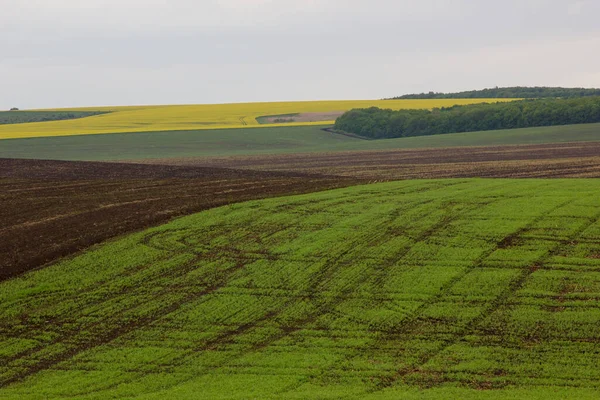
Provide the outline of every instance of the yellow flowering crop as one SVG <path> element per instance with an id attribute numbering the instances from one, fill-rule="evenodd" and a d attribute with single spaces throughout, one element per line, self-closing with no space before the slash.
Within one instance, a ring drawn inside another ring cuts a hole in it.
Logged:
<path id="1" fill-rule="evenodd" d="M 314 113 L 344 111 L 355 108 L 364 108 L 374 106 L 382 108 L 401 109 L 427 109 L 485 102 L 507 101 L 511 99 L 436 99 L 432 100 L 364 100 L 251 103 L 192 105 L 102 107 L 63 109 L 59 111 L 113 111 L 110 113 L 77 119 L 4 125 L 0 125 L 0 139 L 111 133 L 186 130 L 235 128 L 265 126 L 258 123 L 256 118 L 261 116 L 300 113 Z M 296 122 L 281 124 L 271 124 L 267 126 L 314 125 L 331 124 L 335 121 L 323 121 L 319 122 Z"/>

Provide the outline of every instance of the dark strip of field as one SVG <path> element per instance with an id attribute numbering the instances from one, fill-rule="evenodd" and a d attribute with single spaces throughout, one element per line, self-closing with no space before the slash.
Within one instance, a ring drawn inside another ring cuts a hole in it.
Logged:
<path id="1" fill-rule="evenodd" d="M 109 113 L 109 111 L 5 111 L 0 113 L 0 125 L 7 124 L 16 124 L 38 122 L 56 121 L 82 118 Z"/>
<path id="2" fill-rule="evenodd" d="M 0 281 L 43 265 L 115 236 L 161 223 L 175 217 L 234 202 L 315 191 L 361 183 L 362 180 L 304 174 L 234 170 L 217 168 L 114 164 L 107 163 L 0 159 Z"/>
<path id="3" fill-rule="evenodd" d="M 366 179 L 401 179 L 467 177 L 546 177 L 600 177 L 600 141 L 599 142 L 573 143 L 534 145 L 474 147 L 464 147 L 437 149 L 394 149 L 388 150 L 277 155 L 166 159 L 145 160 L 146 163 L 176 165 L 222 167 L 233 167 L 245 169 L 294 172 L 299 173 L 316 173 Z"/>
<path id="4" fill-rule="evenodd" d="M 0 159 L 0 280 L 43 265 L 112 237 L 161 223 L 171 218 L 230 203 L 275 196 L 309 192 L 379 180 L 456 177 L 600 177 L 600 142 L 559 144 L 407 150 L 389 150 L 201 158 L 158 159 L 139 164 Z"/>
<path id="5" fill-rule="evenodd" d="M 141 160 L 158 158 L 215 157 L 288 154 L 312 152 L 342 152 L 347 151 L 438 148 L 476 146 L 496 146 L 600 141 L 600 124 L 582 124 L 576 125 L 437 135 L 381 140 L 366 140 L 325 131 L 326 126 L 301 126 L 269 127 L 211 130 L 125 133 L 0 140 L 0 158 L 19 158 L 92 161 Z"/>

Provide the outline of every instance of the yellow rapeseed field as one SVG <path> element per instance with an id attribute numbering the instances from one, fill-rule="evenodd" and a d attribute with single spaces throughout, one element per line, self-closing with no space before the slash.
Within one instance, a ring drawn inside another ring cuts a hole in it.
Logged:
<path id="1" fill-rule="evenodd" d="M 298 113 L 330 112 L 375 106 L 383 108 L 400 109 L 427 109 L 485 102 L 496 102 L 500 99 L 437 99 L 433 100 L 364 100 L 251 103 L 191 105 L 99 107 L 60 109 L 62 111 L 88 111 L 93 110 L 112 111 L 111 113 L 70 120 L 0 125 L 0 139 L 111 133 L 186 130 L 235 128 L 260 126 L 256 118 L 262 116 Z M 282 124 L 273 124 L 268 126 L 293 125 L 324 125 L 335 121 L 323 121 L 319 122 L 297 122 Z"/>

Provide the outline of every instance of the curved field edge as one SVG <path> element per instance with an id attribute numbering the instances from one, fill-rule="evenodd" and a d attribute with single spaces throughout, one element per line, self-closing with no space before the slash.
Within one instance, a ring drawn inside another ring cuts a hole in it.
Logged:
<path id="1" fill-rule="evenodd" d="M 395 182 L 354 187 L 286 198 L 247 202 L 210 210 L 107 243 L 78 257 L 0 284 L 1 398 L 197 398 L 199 394 L 208 398 L 485 398 L 596 398 L 600 392 L 600 361 L 597 356 L 600 316 L 600 180 L 511 180 L 457 179 Z"/>
<path id="2" fill-rule="evenodd" d="M 512 101 L 512 99 L 452 99 L 448 100 L 357 100 L 259 103 L 154 106 L 111 107 L 60 109 L 60 111 L 112 111 L 108 113 L 76 120 L 7 125 L 0 126 L 0 139 L 64 136 L 132 132 L 226 129 L 261 126 L 256 118 L 266 115 L 338 111 L 375 106 L 396 109 L 410 108 L 417 109 L 427 109 L 439 107 L 446 107 L 459 104 L 469 104 L 485 102 Z M 334 121 L 300 122 L 271 125 L 274 126 L 300 126 L 321 125 L 335 122 Z"/>
<path id="3" fill-rule="evenodd" d="M 370 150 L 407 149 L 475 146 L 490 146 L 600 141 L 600 124 L 580 125 L 452 134 L 410 138 L 375 140 L 368 141 L 323 131 L 324 126 L 302 127 L 266 127 L 222 130 L 149 132 L 141 133 L 123 133 L 107 135 L 90 135 L 2 140 L 0 147 L 0 157 L 72 160 L 133 160 L 202 157 L 215 157 L 273 154 L 331 152 Z"/>
<path id="4" fill-rule="evenodd" d="M 163 223 L 175 217 L 241 201 L 304 193 L 346 186 L 366 182 L 360 179 L 309 174 L 245 171 L 232 168 L 186 167 L 88 162 L 0 159 L 0 272 L 0 281 L 45 265 L 62 257 L 79 252 L 89 246 L 113 237 Z"/>

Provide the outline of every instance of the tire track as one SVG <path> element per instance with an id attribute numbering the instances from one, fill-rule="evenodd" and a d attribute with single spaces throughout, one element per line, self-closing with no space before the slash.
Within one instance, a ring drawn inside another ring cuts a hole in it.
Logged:
<path id="1" fill-rule="evenodd" d="M 506 300 L 519 290 L 530 276 L 539 269 L 543 262 L 562 246 L 562 242 L 558 242 L 556 246 L 548 250 L 544 256 L 537 260 L 528 268 L 524 268 L 521 274 L 493 301 L 476 317 L 471 320 L 457 333 L 453 335 L 451 339 L 444 340 L 442 344 L 435 350 L 422 356 L 416 364 L 399 370 L 391 376 L 379 376 L 377 385 L 368 393 L 373 393 L 390 387 L 410 373 L 419 372 L 423 366 L 450 347 L 459 342 L 461 338 L 473 332 L 476 326 L 500 307 L 505 304 Z M 419 316 L 428 306 L 445 297 L 456 283 L 466 274 L 463 274 L 460 279 L 453 279 L 429 302 L 415 312 L 409 322 L 398 330 L 391 333 L 395 335 L 402 334 L 410 334 L 417 326 Z M 544 219 L 548 214 L 569 204 L 573 200 L 569 200 L 558 205 L 539 217 L 535 218 L 528 224 L 514 233 L 509 235 L 499 242 L 497 246 L 477 263 L 468 269 L 467 273 L 475 269 L 504 242 L 509 241 L 529 230 L 535 223 Z M 600 213 L 598 213 L 568 239 L 572 241 L 589 227 L 600 220 Z"/>
<path id="2" fill-rule="evenodd" d="M 243 257 L 231 257 L 237 260 L 235 265 L 226 271 L 225 275 L 219 279 L 213 285 L 194 290 L 181 298 L 147 315 L 138 316 L 135 311 L 142 308 L 149 302 L 162 304 L 170 298 L 174 287 L 170 286 L 165 287 L 151 298 L 135 304 L 90 325 L 85 329 L 96 333 L 93 338 L 82 339 L 78 328 L 66 335 L 61 336 L 52 342 L 5 360 L 7 364 L 19 360 L 32 357 L 50 346 L 63 345 L 67 348 L 50 357 L 45 358 L 41 356 L 40 362 L 29 367 L 24 368 L 22 372 L 0 381 L 0 385 L 4 386 L 18 382 L 38 372 L 52 367 L 73 357 L 86 350 L 106 344 L 143 327 L 147 326 L 166 315 L 173 313 L 184 305 L 214 293 L 227 285 L 229 278 L 244 267 Z M 173 278 L 182 277 L 197 268 L 199 262 L 203 259 L 216 258 L 223 249 L 217 248 L 209 255 L 204 254 L 196 255 L 188 262 L 173 270 L 169 277 Z M 160 231 L 146 235 L 141 239 L 142 243 L 152 247 L 152 238 L 165 233 Z M 164 260 L 173 258 L 177 254 L 181 254 L 186 252 L 179 251 L 167 255 Z M 126 293 L 122 292 L 116 294 L 111 298 L 116 298 Z M 231 250 L 239 256 L 240 250 Z M 79 343 L 74 346 L 69 346 L 69 343 Z M 129 321 L 124 325 L 122 321 Z M 173 233 L 171 230 L 166 233 Z"/>
<path id="3" fill-rule="evenodd" d="M 248 353 L 257 352 L 282 339 L 290 336 L 329 313 L 348 299 L 368 276 L 373 271 L 364 269 L 358 279 L 335 296 L 322 295 L 320 288 L 327 287 L 327 282 L 331 280 L 339 270 L 348 264 L 347 258 L 352 256 L 357 248 L 350 247 L 333 260 L 326 263 L 323 268 L 313 273 L 306 292 L 311 294 L 304 297 L 316 304 L 315 312 L 294 320 L 290 323 L 280 327 L 280 332 L 266 338 L 262 341 L 233 354 L 224 360 L 218 367 L 206 368 L 204 372 L 182 380 L 171 387 L 177 386 L 206 375 L 216 368 L 226 367 L 229 363 Z M 171 361 L 174 366 L 181 365 L 186 358 L 192 357 L 197 353 L 230 343 L 240 336 L 258 327 L 263 323 L 282 315 L 299 301 L 293 296 L 278 309 L 269 311 L 257 320 L 241 325 L 235 329 L 230 330 L 203 344 L 190 350 L 188 354 Z M 379 236 L 371 237 L 365 247 L 381 239 L 387 232 L 383 231 Z"/>

